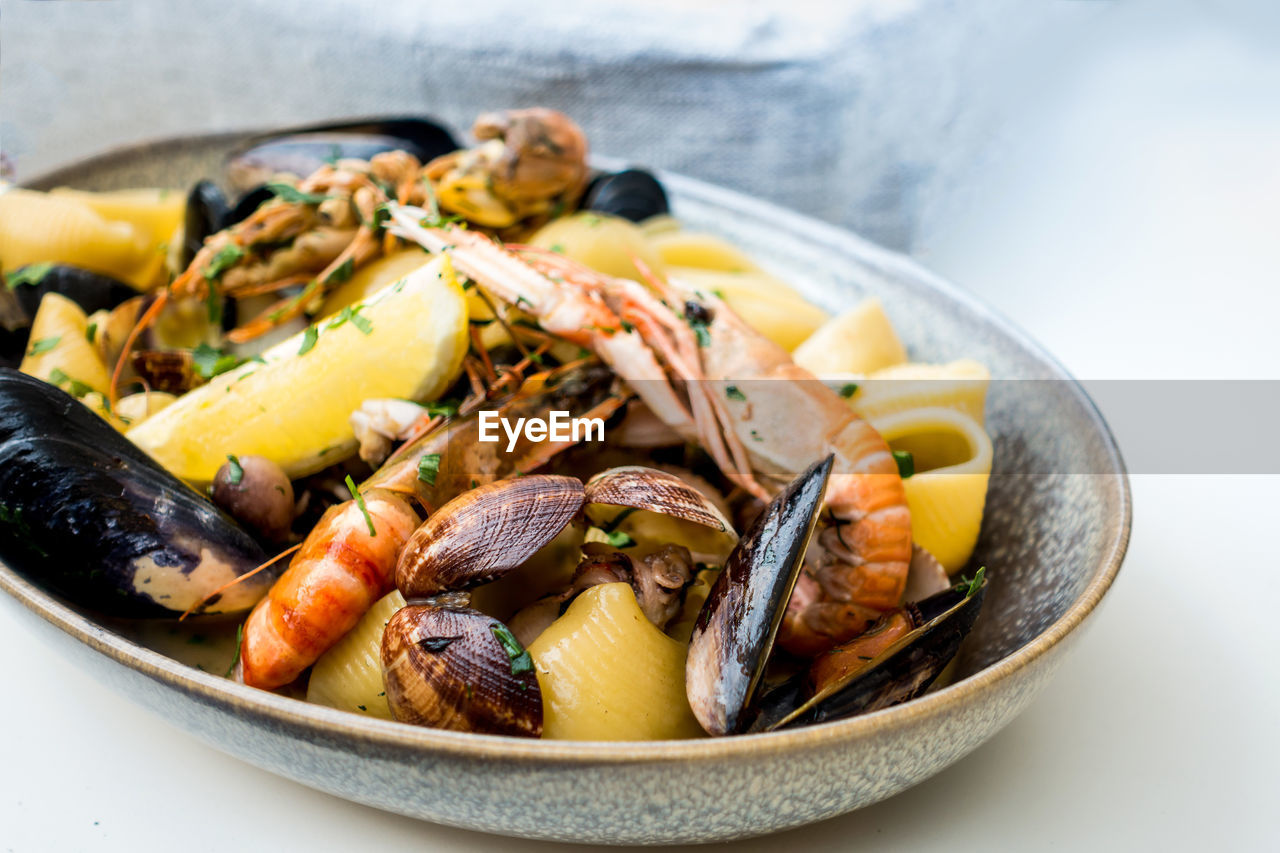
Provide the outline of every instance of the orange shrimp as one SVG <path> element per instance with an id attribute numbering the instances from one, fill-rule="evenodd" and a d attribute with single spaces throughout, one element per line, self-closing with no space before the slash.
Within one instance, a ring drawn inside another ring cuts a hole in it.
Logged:
<path id="1" fill-rule="evenodd" d="M 391 591 L 399 555 L 420 521 L 411 501 L 416 500 L 429 508 L 442 505 L 477 485 L 533 471 L 571 443 L 532 442 L 522 438 L 510 453 L 501 443 L 479 443 L 478 417 L 473 414 L 456 419 L 406 444 L 359 489 L 362 502 L 353 500 L 329 509 L 306 539 L 292 563 L 250 615 L 243 628 L 238 676 L 245 684 L 270 689 L 289 684 L 356 625 L 359 619 L 379 598 Z M 554 374 L 533 375 L 499 409 L 504 417 L 542 416 L 552 410 L 567 410 L 589 417 L 609 418 L 626 400 L 615 392 L 613 374 L 597 364 L 563 368 Z M 425 455 L 435 456 L 438 467 L 425 480 L 418 466 Z"/>
<path id="2" fill-rule="evenodd" d="M 435 252 L 449 251 L 456 267 L 491 295 L 536 317 L 543 328 L 591 348 L 624 379 L 659 418 L 685 438 L 699 441 L 729 479 L 763 499 L 817 459 L 835 454 L 823 518 L 779 634 L 779 641 L 787 650 L 810 657 L 862 633 L 883 613 L 898 607 L 905 587 L 912 548 L 910 515 L 897 465 L 884 438 L 852 411 L 845 400 L 791 360 L 790 355 L 745 323 L 718 296 L 649 275 L 649 289 L 636 282 L 600 275 L 560 256 L 524 247 L 502 247 L 477 232 L 422 227 L 422 212 L 403 207 L 392 211 L 390 231 Z"/>
<path id="3" fill-rule="evenodd" d="M 244 684 L 269 689 L 288 684 L 352 628 L 373 603 L 392 590 L 395 567 L 401 550 L 420 520 L 407 498 L 377 488 L 362 494 L 363 506 L 355 500 L 328 509 L 286 571 L 252 612 L 244 625 L 238 671 Z"/>

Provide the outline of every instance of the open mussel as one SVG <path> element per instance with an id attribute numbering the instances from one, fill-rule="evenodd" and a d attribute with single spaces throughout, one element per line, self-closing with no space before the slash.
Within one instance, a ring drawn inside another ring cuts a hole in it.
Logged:
<path id="1" fill-rule="evenodd" d="M 309 175 L 328 162 L 348 158 L 366 160 L 385 151 L 404 150 L 425 164 L 438 156 L 458 150 L 460 146 L 450 130 L 432 119 L 409 117 L 386 118 L 312 125 L 269 136 L 256 138 L 230 155 L 227 162 L 228 179 L 232 188 L 243 193 L 255 188 L 281 172 L 304 176 Z"/>
<path id="2" fill-rule="evenodd" d="M 601 174 L 594 178 L 587 187 L 582 205 L 584 209 L 617 216 L 637 223 L 670 212 L 669 202 L 662 184 L 650 172 L 640 169 L 627 169 L 619 172 Z"/>
<path id="3" fill-rule="evenodd" d="M 222 589 L 266 561 L 262 549 L 248 534 L 206 500 L 168 472 L 80 402 L 51 385 L 9 369 L 0 369 L 0 559 L 37 583 L 75 603 L 117 617 L 174 617 L 192 608 L 208 613 L 232 613 L 248 609 L 264 594 L 274 577 L 269 571 Z"/>
<path id="4" fill-rule="evenodd" d="M 877 710 L 915 698 L 928 689 L 956 654 L 980 612 L 987 584 L 980 570 L 979 576 L 912 604 L 886 614 L 865 634 L 816 658 L 807 671 L 802 672 L 760 698 L 749 731 L 765 731 L 838 719 Z"/>
<path id="5" fill-rule="evenodd" d="M 828 457 L 799 476 L 760 513 L 736 545 L 711 590 L 693 628 L 686 666 L 686 693 L 696 718 L 708 733 L 719 736 L 744 730 L 747 710 L 757 690 L 786 607 L 802 567 L 804 555 L 822 507 L 823 498 L 834 457 Z"/>

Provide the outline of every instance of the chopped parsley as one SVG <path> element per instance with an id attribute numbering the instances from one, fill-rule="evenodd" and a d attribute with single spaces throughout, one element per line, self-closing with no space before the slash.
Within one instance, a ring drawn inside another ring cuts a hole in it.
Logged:
<path id="1" fill-rule="evenodd" d="M 967 586 L 965 594 L 966 599 L 972 597 L 982 586 L 985 574 L 985 566 L 978 568 L 973 579 L 962 578 L 960 586 Z"/>
<path id="2" fill-rule="evenodd" d="M 694 320 L 690 320 L 689 323 L 693 330 L 700 347 L 708 347 L 711 343 L 711 337 L 706 323 L 701 321 Z"/>
<path id="3" fill-rule="evenodd" d="M 619 512 L 613 519 L 599 526 L 606 534 L 611 533 L 616 530 L 627 517 L 638 510 L 634 507 L 628 507 Z"/>
<path id="4" fill-rule="evenodd" d="M 316 205 L 328 199 L 328 195 L 304 192 L 286 182 L 267 182 L 266 187 L 273 195 L 287 203 L 298 204 L 309 204 Z"/>
<path id="5" fill-rule="evenodd" d="M 609 545 L 618 548 L 627 548 L 636 545 L 636 541 L 628 534 L 624 531 L 616 530 L 605 532 L 603 533 Z"/>
<path id="6" fill-rule="evenodd" d="M 354 272 L 355 267 L 353 258 L 349 257 L 326 277 L 326 284 L 339 284 L 348 281 Z"/>
<path id="7" fill-rule="evenodd" d="M 739 401 L 746 401 L 746 395 L 735 385 L 728 385 L 725 389 L 725 393 L 728 399 Z"/>
<path id="8" fill-rule="evenodd" d="M 506 626 L 497 622 L 490 625 L 490 629 L 508 656 L 510 663 L 510 670 L 513 677 L 533 670 L 532 658 Z"/>
<path id="9" fill-rule="evenodd" d="M 376 537 L 376 531 L 370 514 L 367 509 L 363 496 L 359 492 L 351 476 L 348 474 L 345 478 L 345 483 L 350 493 L 357 504 L 363 516 L 368 528 L 370 537 Z"/>
<path id="10" fill-rule="evenodd" d="M 628 333 L 636 332 L 636 326 L 633 324 L 625 320 L 621 320 L 620 322 L 623 330 Z"/>
<path id="11" fill-rule="evenodd" d="M 71 377 L 59 368 L 54 367 L 50 372 L 48 381 L 56 386 L 61 387 L 65 384 L 69 393 L 78 398 L 82 398 L 89 394 L 95 392 L 93 388 L 87 384 Z"/>
<path id="12" fill-rule="evenodd" d="M 240 660 L 241 647 L 244 627 L 243 623 L 237 626 L 235 641 L 235 655 L 224 677 L 230 678 Z"/>
<path id="13" fill-rule="evenodd" d="M 21 285 L 38 285 L 54 266 L 53 262 L 44 262 L 25 265 L 6 276 L 7 286 L 11 291 Z"/>
<path id="14" fill-rule="evenodd" d="M 450 400 L 436 402 L 430 402 L 425 404 L 425 408 L 430 415 L 434 417 L 453 417 L 458 413 L 460 404 Z"/>
<path id="15" fill-rule="evenodd" d="M 233 454 L 227 454 L 226 458 L 230 467 L 229 472 L 228 481 L 233 485 L 238 485 L 242 482 L 244 474 L 244 470 L 237 457 Z"/>
<path id="16" fill-rule="evenodd" d="M 314 325 L 308 327 L 304 333 L 303 339 L 298 352 L 299 356 L 304 355 L 314 347 L 318 340 L 318 328 Z"/>
<path id="17" fill-rule="evenodd" d="M 87 341 L 92 344 L 95 342 L 97 327 L 97 323 L 94 322 L 87 325 L 85 336 Z"/>
<path id="18" fill-rule="evenodd" d="M 441 456 L 440 454 L 425 454 L 419 458 L 417 473 L 417 478 L 421 481 L 433 486 L 435 485 L 439 471 Z"/>
<path id="19" fill-rule="evenodd" d="M 857 383 L 847 383 L 841 387 L 839 393 L 842 398 L 847 399 L 851 398 L 855 394 L 857 393 L 859 386 Z"/>
<path id="20" fill-rule="evenodd" d="M 358 313 L 364 308 L 363 304 L 345 306 L 325 328 L 332 329 L 339 327 L 348 321 L 365 335 L 371 334 L 373 330 L 372 322 Z"/>
<path id="21" fill-rule="evenodd" d="M 245 254 L 244 250 L 235 244 L 229 244 L 222 247 L 215 255 L 203 274 L 206 281 L 213 281 L 237 263 Z"/>
<path id="22" fill-rule="evenodd" d="M 201 343 L 192 352 L 193 366 L 197 374 L 204 379 L 211 379 L 232 369 L 242 363 L 240 359 L 233 355 L 211 346 L 206 343 Z"/>
<path id="23" fill-rule="evenodd" d="M 892 454 L 897 464 L 900 476 L 904 479 L 909 478 L 915 474 L 915 467 L 913 454 L 909 451 L 892 450 Z"/>
<path id="24" fill-rule="evenodd" d="M 56 337 L 43 338 L 33 342 L 27 352 L 28 356 L 35 356 L 49 351 L 56 347 L 61 340 L 61 336 L 54 336 Z"/>

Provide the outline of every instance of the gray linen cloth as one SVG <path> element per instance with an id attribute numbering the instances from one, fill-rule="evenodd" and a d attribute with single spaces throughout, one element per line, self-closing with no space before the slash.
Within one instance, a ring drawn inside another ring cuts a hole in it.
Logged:
<path id="1" fill-rule="evenodd" d="M 1023 72 L 1065 28 L 1087 19 L 1097 4 L 1006 0 L 863 0 L 848 3 L 600 0 L 593 2 L 482 0 L 459 2 L 300 0 L 260 0 L 95 2 L 4 0 L 0 4 L 0 143 L 18 178 L 114 145 L 186 132 L 248 128 L 375 114 L 418 113 L 436 116 L 463 132 L 480 110 L 543 104 L 566 110 L 582 124 L 595 151 L 721 183 L 852 228 L 879 242 L 905 250 L 941 196 L 961 191 L 973 163 L 997 150 L 1011 68 Z"/>

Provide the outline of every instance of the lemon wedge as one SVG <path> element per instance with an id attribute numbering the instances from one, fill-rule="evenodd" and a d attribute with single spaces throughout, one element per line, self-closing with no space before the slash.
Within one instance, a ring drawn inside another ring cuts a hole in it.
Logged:
<path id="1" fill-rule="evenodd" d="M 278 463 L 292 479 L 307 475 L 349 457 L 358 447 L 348 417 L 365 399 L 394 397 L 424 401 L 437 397 L 455 380 L 467 348 L 467 303 L 447 256 L 428 260 L 414 272 L 266 351 L 259 361 L 249 361 L 189 393 L 127 432 L 127 436 L 179 477 L 199 487 L 209 483 L 229 455 L 259 454 Z"/>

